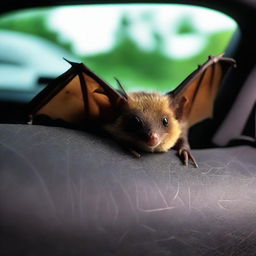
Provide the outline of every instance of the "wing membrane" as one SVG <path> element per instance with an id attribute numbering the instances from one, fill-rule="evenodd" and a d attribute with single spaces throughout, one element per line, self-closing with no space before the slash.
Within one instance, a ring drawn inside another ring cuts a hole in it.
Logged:
<path id="1" fill-rule="evenodd" d="M 96 122 L 107 122 L 114 118 L 118 113 L 120 106 L 126 102 L 126 98 L 121 95 L 109 85 L 82 63 L 69 62 L 72 66 L 69 70 L 54 80 L 29 103 L 29 114 L 33 116 L 41 115 L 45 115 L 53 119 L 60 119 L 66 122 L 77 124 L 83 122 L 92 120 Z"/>
<path id="2" fill-rule="evenodd" d="M 187 121 L 189 127 L 196 123 L 204 119 L 212 116 L 214 103 L 217 93 L 225 75 L 229 68 L 235 64 L 234 60 L 229 58 L 225 58 L 221 56 L 217 56 L 215 57 L 211 57 L 201 66 L 184 80 L 175 90 L 169 93 L 177 104 L 183 99 L 186 98 L 186 104 L 184 104 L 182 112 L 182 118 Z"/>

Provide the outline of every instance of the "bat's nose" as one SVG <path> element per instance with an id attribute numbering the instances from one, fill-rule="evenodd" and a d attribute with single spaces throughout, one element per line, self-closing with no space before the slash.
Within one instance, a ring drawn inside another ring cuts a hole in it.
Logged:
<path id="1" fill-rule="evenodd" d="M 156 146 L 159 142 L 159 135 L 156 133 L 149 133 L 148 136 L 147 140 L 147 144 L 150 146 Z"/>

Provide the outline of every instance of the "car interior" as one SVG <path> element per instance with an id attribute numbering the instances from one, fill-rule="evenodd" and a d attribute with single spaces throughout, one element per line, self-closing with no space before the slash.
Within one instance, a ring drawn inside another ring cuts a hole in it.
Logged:
<path id="1" fill-rule="evenodd" d="M 35 1 L 27 0 L 16 2 L 11 0 L 7 6 L 5 2 L 0 2 L 0 224 L 0 255 L 77 255 L 126 256 L 213 255 L 217 256 L 234 255 L 255 255 L 256 245 L 256 107 L 255 26 L 256 2 L 252 0 L 214 0 L 118 1 L 82 1 L 72 0 Z M 70 65 L 64 59 L 84 63 L 117 89 L 115 78 L 119 79 L 127 90 L 133 90 L 169 92 L 175 88 L 192 72 L 210 56 L 222 55 L 236 60 L 236 67 L 229 70 L 221 86 L 214 104 L 213 116 L 193 125 L 189 131 L 189 140 L 193 155 L 200 166 L 196 168 L 191 164 L 184 166 L 173 149 L 165 153 L 143 153 L 139 159 L 132 156 L 110 137 L 96 132 L 64 126 L 59 122 L 48 125 L 30 125 L 28 105 L 35 96 L 57 77 L 69 69 Z"/>

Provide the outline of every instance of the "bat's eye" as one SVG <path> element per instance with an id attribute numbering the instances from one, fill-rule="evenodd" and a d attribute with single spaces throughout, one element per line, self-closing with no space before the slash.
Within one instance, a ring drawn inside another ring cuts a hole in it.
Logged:
<path id="1" fill-rule="evenodd" d="M 168 125 L 168 119 L 166 117 L 162 119 L 162 123 L 166 128 Z"/>
<path id="2" fill-rule="evenodd" d="M 132 124 L 134 128 L 138 128 L 142 127 L 142 120 L 137 116 L 132 116 L 131 119 Z"/>

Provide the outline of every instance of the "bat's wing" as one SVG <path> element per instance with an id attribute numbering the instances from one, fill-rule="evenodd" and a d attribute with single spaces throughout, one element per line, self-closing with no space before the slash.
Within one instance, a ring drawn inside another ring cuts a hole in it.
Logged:
<path id="1" fill-rule="evenodd" d="M 181 104 L 183 109 L 176 110 L 181 113 L 180 119 L 186 121 L 189 127 L 198 122 L 204 119 L 212 116 L 214 103 L 218 90 L 221 84 L 226 73 L 230 67 L 235 65 L 235 61 L 230 58 L 225 58 L 221 56 L 210 56 L 208 60 L 196 70 L 192 73 L 174 90 L 168 93 L 172 98 L 173 102 L 177 105 Z"/>
<path id="2" fill-rule="evenodd" d="M 126 102 L 125 96 L 121 95 L 87 67 L 81 63 L 68 62 L 72 65 L 70 69 L 55 79 L 30 102 L 28 107 L 30 116 L 34 117 L 38 115 L 45 115 L 53 119 L 59 119 L 72 124 L 80 124 L 85 121 L 102 122 L 108 122 L 115 118 L 122 105 Z"/>

